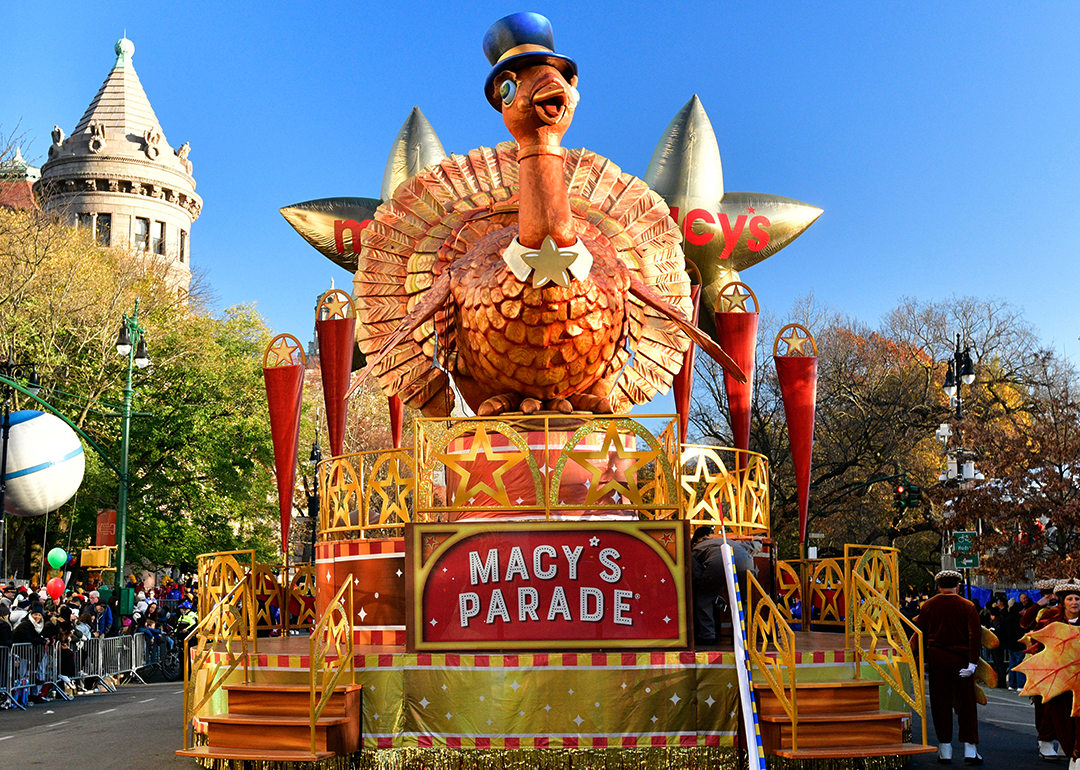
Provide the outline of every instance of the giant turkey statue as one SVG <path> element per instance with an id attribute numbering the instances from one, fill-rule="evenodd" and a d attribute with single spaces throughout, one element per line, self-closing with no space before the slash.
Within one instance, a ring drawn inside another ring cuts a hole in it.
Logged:
<path id="1" fill-rule="evenodd" d="M 549 411 L 621 412 L 668 390 L 691 340 L 742 382 L 743 372 L 719 346 L 690 322 L 690 283 L 680 245 L 681 235 L 663 200 L 644 183 L 589 150 L 566 150 L 560 145 L 578 105 L 577 66 L 571 58 L 555 53 L 550 22 L 540 14 L 518 13 L 499 20 L 486 32 L 484 50 L 493 66 L 484 90 L 516 141 L 445 158 L 404 183 L 378 210 L 363 235 L 354 293 L 359 323 L 356 341 L 369 360 L 351 388 L 373 373 L 383 390 L 430 416 L 448 416 L 454 404 L 454 387 L 477 414 Z"/>

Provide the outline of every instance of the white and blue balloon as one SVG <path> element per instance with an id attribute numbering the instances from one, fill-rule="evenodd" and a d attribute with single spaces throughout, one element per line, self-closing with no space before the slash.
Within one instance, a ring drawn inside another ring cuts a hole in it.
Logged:
<path id="1" fill-rule="evenodd" d="M 34 410 L 23 410 L 11 413 L 11 427 L 8 445 L 5 507 L 8 513 L 23 516 L 37 516 L 56 510 L 73 496 L 82 482 L 85 469 L 85 457 L 83 448 L 75 431 L 61 419 L 53 415 Z"/>

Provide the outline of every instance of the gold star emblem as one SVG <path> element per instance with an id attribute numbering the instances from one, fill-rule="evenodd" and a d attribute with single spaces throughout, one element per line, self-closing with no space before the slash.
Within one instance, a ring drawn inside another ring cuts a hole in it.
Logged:
<path id="1" fill-rule="evenodd" d="M 721 497 L 728 475 L 721 470 L 713 474 L 709 466 L 714 465 L 723 470 L 723 464 L 718 456 L 711 450 L 688 450 L 683 456 L 683 463 L 689 461 L 691 451 L 697 451 L 697 461 L 692 475 L 683 473 L 680 480 L 684 491 L 686 518 L 692 520 L 706 520 L 723 522 Z"/>
<path id="2" fill-rule="evenodd" d="M 562 287 L 568 287 L 570 280 L 568 269 L 577 257 L 576 252 L 571 250 L 560 250 L 550 235 L 546 236 L 539 251 L 523 252 L 522 258 L 526 264 L 533 269 L 533 287 L 538 288 L 550 281 Z"/>
<path id="3" fill-rule="evenodd" d="M 567 457 L 588 472 L 590 476 L 585 505 L 595 505 L 609 494 L 617 495 L 633 505 L 641 505 L 643 496 L 637 482 L 637 473 L 659 457 L 659 449 L 648 448 L 644 451 L 633 451 L 626 448 L 616 420 L 608 421 L 601 447 L 597 450 L 571 450 L 566 452 Z"/>
<path id="4" fill-rule="evenodd" d="M 415 487 L 415 477 L 410 474 L 404 476 L 401 471 L 402 464 L 411 471 L 411 465 L 405 457 L 395 454 L 386 459 L 385 464 L 387 471 L 384 478 L 378 478 L 371 482 L 373 490 L 381 499 L 379 524 L 384 525 L 388 523 L 403 523 L 411 520 L 407 502 Z M 372 472 L 377 476 L 380 469 L 376 467 Z"/>
<path id="5" fill-rule="evenodd" d="M 448 471 L 452 471 L 461 477 L 452 505 L 456 508 L 488 507 L 471 502 L 482 493 L 488 496 L 498 505 L 510 507 L 509 499 L 505 484 L 504 476 L 517 465 L 526 459 L 527 451 L 506 451 L 496 452 L 492 445 L 490 436 L 482 423 L 472 437 L 467 451 L 463 454 L 454 453 L 436 454 L 433 459 L 445 465 Z M 483 476 L 474 481 L 472 477 L 477 459 L 481 458 L 492 463 L 501 462 L 500 466 L 491 472 L 490 485 Z"/>
<path id="6" fill-rule="evenodd" d="M 781 329 L 774 344 L 774 355 L 795 356 L 817 356 L 816 345 L 808 330 L 799 324 L 792 323 Z M 779 347 L 781 342 L 786 344 L 787 348 L 785 353 L 779 354 Z M 805 346 L 809 343 L 811 349 L 807 350 Z"/>
<path id="7" fill-rule="evenodd" d="M 348 318 L 352 305 L 351 301 L 347 294 L 340 290 L 332 290 L 325 294 L 320 304 L 319 318 L 323 320 Z"/>
<path id="8" fill-rule="evenodd" d="M 267 349 L 264 366 L 268 367 L 289 366 L 302 362 L 293 359 L 299 355 L 300 346 L 297 340 L 290 335 L 282 334 L 275 338 Z"/>

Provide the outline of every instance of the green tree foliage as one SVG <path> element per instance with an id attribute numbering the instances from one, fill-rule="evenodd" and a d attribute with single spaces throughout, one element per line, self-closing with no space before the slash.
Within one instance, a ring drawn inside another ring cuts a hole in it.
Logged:
<path id="1" fill-rule="evenodd" d="M 272 478 L 272 455 L 261 370 L 261 354 L 271 335 L 252 307 L 233 308 L 216 317 L 205 310 L 198 278 L 192 293 L 184 297 L 166 288 L 167 267 L 144 255 L 97 247 L 87 236 L 39 212 L 0 210 L 0 346 L 36 363 L 46 388 L 41 395 L 96 440 L 117 465 L 120 457 L 120 412 L 127 362 L 114 352 L 121 315 L 132 312 L 137 297 L 153 367 L 135 372 L 130 464 L 132 482 L 129 503 L 128 548 L 130 563 L 191 568 L 200 552 L 255 547 L 266 557 L 273 553 L 276 509 Z M 86 478 L 77 496 L 49 521 L 48 546 L 71 543 L 73 550 L 92 541 L 98 509 L 116 507 L 117 475 L 89 451 Z M 12 547 L 8 567 L 29 576 L 30 556 L 41 546 L 43 520 L 19 519 L 8 524 Z M 16 409 L 33 406 L 16 398 Z"/>

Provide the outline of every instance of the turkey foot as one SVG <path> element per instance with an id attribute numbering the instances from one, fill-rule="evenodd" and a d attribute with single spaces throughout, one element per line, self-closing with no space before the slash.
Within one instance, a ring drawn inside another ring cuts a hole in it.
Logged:
<path id="1" fill-rule="evenodd" d="M 524 408 L 521 394 L 510 393 L 491 397 L 482 402 L 476 410 L 476 414 L 481 417 L 494 416 L 508 412 L 515 411 L 520 407 Z M 534 401 L 536 399 L 528 399 Z"/>
<path id="2" fill-rule="evenodd" d="M 594 413 L 595 414 L 611 414 L 613 409 L 608 398 L 601 397 L 586 393 L 580 393 L 569 396 L 569 402 L 574 410 Z"/>

